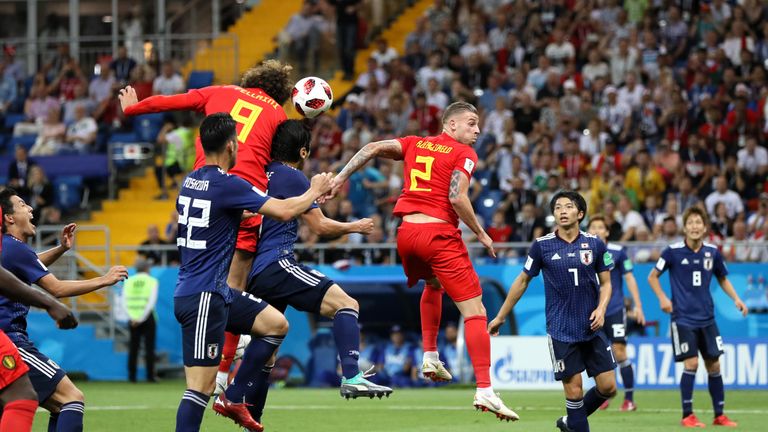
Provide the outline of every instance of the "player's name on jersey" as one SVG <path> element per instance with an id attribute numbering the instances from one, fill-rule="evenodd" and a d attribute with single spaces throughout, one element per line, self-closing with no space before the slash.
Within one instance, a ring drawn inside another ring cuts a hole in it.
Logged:
<path id="1" fill-rule="evenodd" d="M 258 95 L 238 86 L 238 91 L 251 97 L 255 99 L 269 104 L 273 109 L 277 109 L 281 107 L 278 103 L 271 98 L 263 95 Z"/>
<path id="2" fill-rule="evenodd" d="M 192 178 L 187 177 L 184 182 L 183 187 L 184 188 L 199 191 L 207 191 L 209 186 L 209 180 L 199 180 Z"/>
<path id="3" fill-rule="evenodd" d="M 430 141 L 421 140 L 416 143 L 416 147 L 422 149 L 426 149 L 430 151 L 442 153 L 447 154 L 451 153 L 454 147 L 439 144 L 435 144 Z"/>

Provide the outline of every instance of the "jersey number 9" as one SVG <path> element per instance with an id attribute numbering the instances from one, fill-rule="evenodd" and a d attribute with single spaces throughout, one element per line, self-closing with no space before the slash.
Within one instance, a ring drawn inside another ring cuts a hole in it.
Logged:
<path id="1" fill-rule="evenodd" d="M 244 143 L 250 132 L 255 124 L 263 109 L 263 108 L 251 103 L 245 101 L 239 98 L 229 113 L 235 121 L 242 124 L 242 128 L 237 137 L 238 142 Z M 245 110 L 249 111 L 248 115 L 243 114 L 244 109 Z"/>

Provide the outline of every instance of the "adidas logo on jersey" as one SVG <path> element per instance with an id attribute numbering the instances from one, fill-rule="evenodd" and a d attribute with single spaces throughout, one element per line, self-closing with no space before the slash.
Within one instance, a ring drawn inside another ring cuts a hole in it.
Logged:
<path id="1" fill-rule="evenodd" d="M 551 260 L 560 260 L 561 258 L 558 253 L 556 253 L 552 256 Z"/>
<path id="2" fill-rule="evenodd" d="M 684 258 L 681 263 L 682 265 L 686 265 L 689 264 L 689 260 L 688 262 L 687 258 Z"/>

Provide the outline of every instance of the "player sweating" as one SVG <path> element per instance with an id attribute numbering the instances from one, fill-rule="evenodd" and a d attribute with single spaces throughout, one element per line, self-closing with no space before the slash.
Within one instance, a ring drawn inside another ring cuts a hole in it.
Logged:
<path id="1" fill-rule="evenodd" d="M 282 107 L 290 96 L 292 88 L 290 77 L 292 67 L 275 60 L 267 60 L 243 74 L 240 85 L 211 86 L 199 89 L 194 89 L 182 94 L 167 96 L 155 95 L 138 102 L 135 90 L 129 86 L 120 91 L 119 99 L 123 110 L 127 116 L 178 110 L 190 110 L 207 114 L 226 112 L 236 121 L 238 146 L 237 163 L 229 172 L 244 179 L 260 190 L 267 190 L 267 180 L 264 168 L 270 161 L 270 150 L 272 137 L 278 125 L 287 118 Z M 236 249 L 228 275 L 227 282 L 229 286 L 240 291 L 245 289 L 248 275 L 257 246 L 257 241 L 261 217 L 255 217 L 242 220 L 237 237 Z M 220 391 L 224 388 L 238 342 L 238 336 L 228 333 L 223 350 L 217 383 Z M 196 158 L 194 169 L 202 167 L 205 163 L 204 151 L 199 137 L 196 141 Z"/>
<path id="2" fill-rule="evenodd" d="M 251 430 L 262 431 L 263 427 L 251 417 L 243 400 L 248 387 L 281 343 L 288 329 L 288 323 L 283 315 L 272 306 L 248 293 L 237 291 L 227 286 L 226 277 L 235 246 L 238 228 L 244 209 L 287 222 L 306 211 L 316 199 L 330 189 L 330 176 L 323 174 L 314 176 L 308 189 L 303 195 L 283 200 L 273 199 L 246 181 L 227 172 L 235 165 L 238 149 L 236 121 L 228 113 L 216 113 L 205 118 L 200 127 L 200 138 L 205 154 L 205 165 L 189 174 L 182 183 L 176 206 L 179 214 L 177 243 L 181 259 L 178 279 L 174 295 L 174 313 L 182 329 L 183 356 L 187 388 L 177 411 L 176 432 L 198 431 L 208 402 L 214 389 L 225 331 L 237 334 L 250 334 L 255 336 L 245 350 L 243 360 L 232 384 L 216 399 L 213 408 L 216 412 L 232 419 L 238 424 Z"/>
<path id="3" fill-rule="evenodd" d="M 610 271 L 613 267 L 612 255 L 607 252 L 606 246 L 598 237 L 579 231 L 579 224 L 586 214 L 587 205 L 583 197 L 576 191 L 559 191 L 550 200 L 550 210 L 555 219 L 556 228 L 554 232 L 538 238 L 531 245 L 523 270 L 513 283 L 505 300 L 497 315 L 488 326 L 489 334 L 496 335 L 504 321 L 526 290 L 531 280 L 541 272 L 544 279 L 546 323 L 550 352 L 555 379 L 562 382 L 566 400 L 567 415 L 558 419 L 555 425 L 562 431 L 587 432 L 589 428 L 587 417 L 616 393 L 615 374 L 615 363 L 608 340 L 601 329 L 611 294 Z M 597 384 L 584 395 L 581 374 L 585 369 Z"/>
<path id="4" fill-rule="evenodd" d="M 708 375 L 708 385 L 714 412 L 713 425 L 734 427 L 738 425 L 724 414 L 724 386 L 721 374 L 719 358 L 723 353 L 723 342 L 715 320 L 713 299 L 709 288 L 713 275 L 725 293 L 733 300 L 736 307 L 745 317 L 748 311 L 727 277 L 728 271 L 717 247 L 703 241 L 709 224 L 706 212 L 699 207 L 694 206 L 684 210 L 683 222 L 684 241 L 673 244 L 664 249 L 654 268 L 648 276 L 648 282 L 659 300 L 661 309 L 671 315 L 671 327 L 672 341 L 676 362 L 683 362 L 684 368 L 680 381 L 680 387 L 683 413 L 681 423 L 685 427 L 706 427 L 693 413 L 693 391 L 700 352 L 703 358 Z M 659 281 L 659 276 L 669 270 L 672 300 L 668 298 Z"/>
<path id="5" fill-rule="evenodd" d="M 468 196 L 469 183 L 477 162 L 477 156 L 472 147 L 479 134 L 479 118 L 475 106 L 465 102 L 454 102 L 445 109 L 442 119 L 443 133 L 437 136 L 427 137 L 412 136 L 369 143 L 356 153 L 334 180 L 332 197 L 349 177 L 375 156 L 404 161 L 404 187 L 392 213 L 404 220 L 397 233 L 397 246 L 409 288 L 421 280 L 426 280 L 420 303 L 422 335 L 424 351 L 422 367 L 423 375 L 435 381 L 449 381 L 453 378 L 439 359 L 437 341 L 442 309 L 442 296 L 445 291 L 456 305 L 464 318 L 466 340 L 477 383 L 473 404 L 476 408 L 496 414 L 501 420 L 519 420 L 518 415 L 507 407 L 491 387 L 490 374 L 490 339 L 486 330 L 487 318 L 482 302 L 482 289 L 457 225 L 460 219 L 476 234 L 491 256 L 495 256 L 491 240 L 477 219 Z"/>

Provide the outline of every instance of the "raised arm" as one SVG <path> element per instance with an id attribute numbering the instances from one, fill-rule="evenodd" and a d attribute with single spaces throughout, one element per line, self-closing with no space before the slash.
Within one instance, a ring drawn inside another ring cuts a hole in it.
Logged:
<path id="1" fill-rule="evenodd" d="M 514 281 L 510 288 L 506 298 L 495 318 L 488 324 L 488 333 L 494 336 L 498 335 L 499 329 L 504 323 L 507 317 L 521 297 L 527 289 L 532 278 L 525 272 L 521 271 L 517 278 Z"/>
<path id="2" fill-rule="evenodd" d="M 478 238 L 478 239 L 486 248 L 491 256 L 495 258 L 496 255 L 492 245 L 492 240 L 483 229 L 476 216 L 468 194 L 469 184 L 469 180 L 466 174 L 459 169 L 455 169 L 452 174 L 449 191 L 449 200 L 460 219 L 467 225 Z"/>
<path id="3" fill-rule="evenodd" d="M 368 143 L 355 154 L 333 181 L 331 193 L 328 198 L 333 198 L 337 193 L 339 188 L 347 181 L 350 176 L 368 163 L 373 157 L 380 157 L 397 160 L 402 159 L 403 156 L 402 147 L 398 140 L 392 139 Z"/>
<path id="4" fill-rule="evenodd" d="M 30 286 L 25 284 L 10 272 L 4 268 L 0 267 L 0 295 L 27 305 L 38 307 L 46 310 L 49 315 L 57 322 L 59 328 L 64 329 L 75 328 L 78 323 L 70 309 L 46 292 L 35 289 Z"/>
<path id="5" fill-rule="evenodd" d="M 336 221 L 325 216 L 320 208 L 315 208 L 302 215 L 302 219 L 308 226 L 313 233 L 325 237 L 336 237 L 352 233 L 370 234 L 373 230 L 374 226 L 372 219 L 364 218 L 353 222 L 345 223 Z"/>
<path id="6" fill-rule="evenodd" d="M 592 331 L 596 331 L 603 327 L 606 309 L 610 300 L 612 288 L 610 278 L 610 271 L 603 271 L 598 274 L 600 285 L 599 300 L 597 308 L 592 313 L 590 317 Z"/>
<path id="7" fill-rule="evenodd" d="M 74 233 L 76 229 L 76 224 L 72 223 L 64 227 L 60 235 L 60 243 L 58 246 L 45 251 L 38 254 L 38 259 L 47 267 L 51 265 L 72 247 L 74 239 Z"/>
<path id="8" fill-rule="evenodd" d="M 39 279 L 36 283 L 47 292 L 58 298 L 78 296 L 95 291 L 102 288 L 114 285 L 118 282 L 127 278 L 127 269 L 123 266 L 113 266 L 105 275 L 86 280 L 60 280 L 50 273 Z"/>
<path id="9" fill-rule="evenodd" d="M 735 290 L 733 286 L 726 276 L 719 276 L 718 279 L 719 284 L 723 291 L 733 300 L 735 305 L 744 317 L 748 314 L 748 309 L 738 295 Z"/>
<path id="10" fill-rule="evenodd" d="M 118 97 L 123 111 L 126 115 L 130 116 L 168 111 L 181 110 L 189 110 L 202 111 L 205 103 L 204 99 L 199 91 L 192 91 L 180 94 L 167 96 L 158 95 L 148 97 L 139 102 L 137 96 L 135 89 L 130 86 L 128 86 L 121 90 Z"/>
<path id="11" fill-rule="evenodd" d="M 310 187 L 306 192 L 299 196 L 286 199 L 269 199 L 257 212 L 261 214 L 283 222 L 287 222 L 300 215 L 308 209 L 316 199 L 330 191 L 332 176 L 329 172 L 312 176 Z"/>

